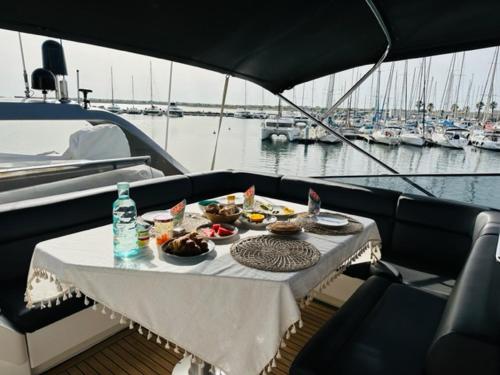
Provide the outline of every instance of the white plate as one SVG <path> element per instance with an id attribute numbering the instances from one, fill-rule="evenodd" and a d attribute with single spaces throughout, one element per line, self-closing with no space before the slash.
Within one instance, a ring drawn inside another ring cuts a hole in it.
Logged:
<path id="1" fill-rule="evenodd" d="M 314 219 L 314 220 L 317 224 L 322 225 L 328 227 L 342 227 L 348 225 L 349 222 L 348 219 L 342 216 L 333 217 L 329 215 L 328 216 L 319 214 Z"/>
<path id="2" fill-rule="evenodd" d="M 215 250 L 215 244 L 212 240 L 207 240 L 208 246 L 208 251 L 204 253 L 198 255 L 192 256 L 180 256 L 169 253 L 168 252 L 163 250 L 162 246 L 162 251 L 166 256 L 170 258 L 179 260 L 180 259 L 190 259 L 188 260 L 195 259 L 205 257 L 210 254 Z"/>
<path id="3" fill-rule="evenodd" d="M 170 211 L 168 210 L 159 210 L 155 211 L 152 211 L 145 213 L 141 216 L 142 219 L 147 222 L 153 224 L 154 222 L 154 218 L 159 215 L 164 214 L 169 214 Z"/>
<path id="4" fill-rule="evenodd" d="M 235 200 L 233 204 L 240 206 L 242 206 L 244 202 L 244 198 L 243 194 L 235 194 Z M 215 198 L 214 200 L 218 201 L 221 204 L 226 205 L 228 204 L 227 195 L 225 196 L 223 196 Z"/>
<path id="5" fill-rule="evenodd" d="M 265 229 L 268 225 L 277 221 L 277 218 L 274 216 L 268 216 L 260 223 L 251 222 L 251 221 L 247 219 L 244 215 L 241 215 L 239 219 L 241 223 L 242 223 L 246 226 L 251 229 Z"/>
<path id="6" fill-rule="evenodd" d="M 200 229 L 205 228 L 211 228 L 213 224 L 212 223 L 208 223 L 200 226 L 196 229 L 197 233 L 202 237 L 207 240 L 212 241 L 219 241 L 228 240 L 233 238 L 238 235 L 238 228 L 233 225 L 222 223 L 224 224 L 219 224 L 223 227 L 232 231 L 234 233 L 228 236 L 210 237 L 204 235 L 202 231 L 200 231 Z"/>

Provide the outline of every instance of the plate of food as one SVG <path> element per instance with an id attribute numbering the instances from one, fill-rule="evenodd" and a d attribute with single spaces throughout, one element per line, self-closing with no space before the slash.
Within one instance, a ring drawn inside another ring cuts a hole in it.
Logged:
<path id="1" fill-rule="evenodd" d="M 213 224 L 206 224 L 202 225 L 197 228 L 197 233 L 205 239 L 216 241 L 222 240 L 226 240 L 234 238 L 238 233 L 238 228 L 234 226 L 229 224 L 219 223 Z"/>
<path id="2" fill-rule="evenodd" d="M 239 218 L 242 211 L 241 209 L 235 205 L 225 205 L 215 203 L 208 205 L 205 209 L 205 216 L 213 223 L 233 223 Z"/>
<path id="3" fill-rule="evenodd" d="M 157 211 L 152 211 L 144 213 L 141 217 L 144 221 L 151 224 L 154 223 L 154 220 L 156 216 L 162 215 L 169 214 L 170 211 L 168 210 L 155 210 Z"/>
<path id="4" fill-rule="evenodd" d="M 277 221 L 277 219 L 275 216 L 259 212 L 246 212 L 241 215 L 240 220 L 243 224 L 250 228 L 255 229 L 264 229 L 268 225 Z"/>
<path id="5" fill-rule="evenodd" d="M 206 256 L 215 250 L 215 244 L 213 241 L 204 239 L 203 237 L 196 232 L 192 232 L 175 239 L 173 239 L 165 243 L 161 246 L 161 250 L 168 256 L 174 258 L 187 258 L 192 259 Z"/>
<path id="6" fill-rule="evenodd" d="M 220 204 L 227 205 L 233 205 L 242 206 L 244 202 L 244 198 L 243 194 L 228 194 L 230 195 L 222 196 L 214 199 Z"/>
<path id="7" fill-rule="evenodd" d="M 295 210 L 289 207 L 281 205 L 274 205 L 270 203 L 266 202 L 258 201 L 255 206 L 255 211 L 275 216 L 279 218 L 285 218 L 287 219 L 295 216 L 296 214 Z"/>
<path id="8" fill-rule="evenodd" d="M 319 214 L 312 218 L 318 224 L 327 227 L 342 227 L 348 225 L 349 223 L 348 219 L 345 216 L 341 215 L 331 214 L 325 215 Z"/>
<path id="9" fill-rule="evenodd" d="M 286 221 L 277 221 L 277 222 L 267 225 L 266 229 L 270 232 L 274 234 L 281 235 L 294 235 L 302 232 L 303 230 L 301 226 L 295 223 Z"/>

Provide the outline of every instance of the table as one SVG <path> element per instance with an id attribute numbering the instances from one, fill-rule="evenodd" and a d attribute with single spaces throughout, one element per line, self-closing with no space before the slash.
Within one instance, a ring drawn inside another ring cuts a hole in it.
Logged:
<path id="1" fill-rule="evenodd" d="M 322 254 L 316 266 L 297 272 L 267 272 L 246 267 L 236 262 L 230 255 L 230 243 L 218 245 L 215 253 L 206 259 L 173 261 L 152 246 L 144 250 L 139 257 L 128 260 L 117 259 L 113 257 L 111 224 L 38 243 L 32 258 L 26 296 L 28 306 L 50 307 L 72 297 L 87 296 L 95 301 L 93 308 L 107 314 L 159 343 L 185 353 L 200 370 L 207 363 L 229 375 L 257 374 L 268 371 L 275 365 L 275 359 L 280 357 L 280 347 L 286 344 L 286 339 L 301 326 L 300 311 L 313 296 L 313 291 L 327 286 L 342 269 L 363 252 L 380 244 L 380 236 L 375 222 L 371 219 L 350 215 L 364 225 L 363 231 L 355 235 L 332 236 L 303 233 L 297 237 L 313 244 Z M 305 206 L 268 198 L 274 204 L 287 205 L 298 212 L 307 210 Z M 264 233 L 256 230 L 240 230 L 239 236 L 243 238 Z M 186 212 L 200 212 L 197 203 L 186 207 Z"/>

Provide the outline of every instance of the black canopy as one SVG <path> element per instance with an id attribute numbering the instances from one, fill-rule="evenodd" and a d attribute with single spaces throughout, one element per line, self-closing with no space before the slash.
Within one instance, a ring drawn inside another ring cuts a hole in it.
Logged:
<path id="1" fill-rule="evenodd" d="M 252 0 L 200 1 L 180 0 L 176 1 L 146 0 L 132 2 L 109 0 L 88 0 L 79 2 L 55 0 L 9 0 L 0 3 L 0 28 L 51 36 L 159 57 L 234 75 L 254 82 L 275 93 L 315 78 L 357 66 L 376 62 L 385 49 L 385 37 L 372 13 L 364 0 L 318 0 L 300 1 Z M 386 24 L 394 44 L 387 60 L 396 60 L 492 46 L 500 44 L 500 0 L 373 0 Z"/>

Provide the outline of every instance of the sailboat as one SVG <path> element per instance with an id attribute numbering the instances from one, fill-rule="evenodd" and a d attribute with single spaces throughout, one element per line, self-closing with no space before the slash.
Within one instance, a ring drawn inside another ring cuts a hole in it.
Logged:
<path id="1" fill-rule="evenodd" d="M 114 103 L 114 85 L 113 72 L 113 68 L 112 66 L 110 71 L 111 73 L 111 105 L 106 108 L 109 111 L 113 113 L 121 113 L 123 112 L 121 108 Z"/>
<path id="2" fill-rule="evenodd" d="M 143 112 L 144 115 L 158 116 L 162 116 L 163 113 L 161 109 L 153 104 L 153 88 L 152 67 L 152 63 L 150 60 L 150 107 L 144 109 Z"/>
<path id="3" fill-rule="evenodd" d="M 135 103 L 134 77 L 132 75 L 131 79 L 132 87 L 132 107 L 128 108 L 126 112 L 128 114 L 141 114 L 142 112 L 143 111 L 136 107 L 135 107 L 134 103 Z"/>
<path id="4" fill-rule="evenodd" d="M 323 129 L 317 129 L 318 141 L 322 143 L 333 144 L 338 144 L 342 141 L 334 134 Z M 328 87 L 326 103 L 326 111 L 333 105 L 333 100 L 335 81 L 335 74 L 331 74 L 329 78 L 329 82 Z M 331 117 L 329 117 L 329 125 L 332 126 L 333 120 L 332 122 Z M 340 129 L 337 125 L 337 130 L 340 131 Z"/>
<path id="5" fill-rule="evenodd" d="M 420 127 L 416 124 L 406 124 L 402 131 L 400 135 L 401 143 L 408 145 L 414 146 L 421 147 L 425 145 L 426 141 L 424 137 L 426 127 L 425 124 L 425 112 L 426 74 L 425 64 L 426 60 L 424 57 L 422 60 L 420 69 L 421 73 L 418 77 L 422 79 L 423 86 L 421 94 L 421 98 L 418 102 L 422 104 L 418 108 L 419 112 L 421 106 L 423 107 L 422 126 Z M 405 76 L 405 82 L 407 82 L 407 78 Z M 420 83 L 419 81 L 418 87 L 420 87 Z M 406 92 L 405 95 L 406 98 Z"/>

